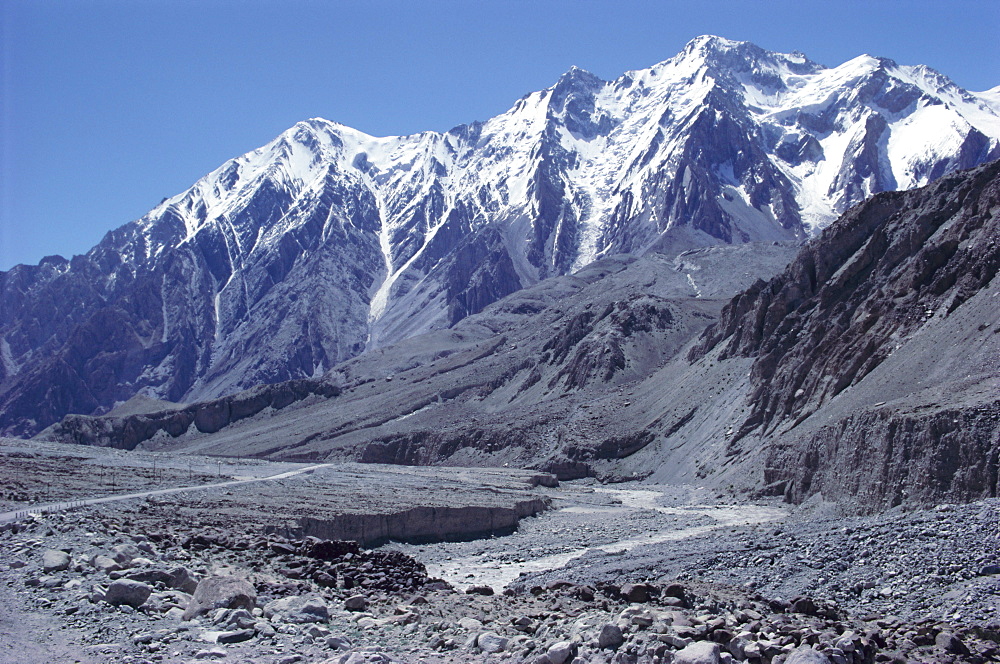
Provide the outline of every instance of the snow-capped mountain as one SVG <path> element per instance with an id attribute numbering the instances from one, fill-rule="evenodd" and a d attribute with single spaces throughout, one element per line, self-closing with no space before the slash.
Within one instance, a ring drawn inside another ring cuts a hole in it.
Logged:
<path id="1" fill-rule="evenodd" d="M 946 173 L 1000 157 L 1000 105 L 996 91 L 969 93 L 935 71 L 864 55 L 832 69 L 797 54 L 770 53 L 749 43 L 699 36 L 674 58 L 607 82 L 574 67 L 551 88 L 527 95 L 501 116 L 448 131 L 379 138 L 319 118 L 299 123 L 259 150 L 232 160 L 136 221 L 111 232 L 89 254 L 66 261 L 57 257 L 0 274 L 0 431 L 31 433 L 69 412 L 98 412 L 138 392 L 178 402 L 207 398 L 255 384 L 317 374 L 363 351 L 455 322 L 504 296 L 547 277 L 567 273 L 612 253 L 674 252 L 704 244 L 803 239 L 827 226 L 840 212 L 878 191 L 922 185 Z"/>

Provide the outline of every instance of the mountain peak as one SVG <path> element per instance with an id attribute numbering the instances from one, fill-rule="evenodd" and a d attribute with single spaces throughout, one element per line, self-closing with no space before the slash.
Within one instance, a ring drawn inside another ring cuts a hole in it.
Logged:
<path id="1" fill-rule="evenodd" d="M 800 50 L 789 53 L 780 53 L 767 50 L 751 42 L 732 40 L 712 35 L 703 35 L 690 40 L 674 60 L 691 61 L 709 66 L 715 69 L 737 72 L 763 68 L 768 69 L 780 68 L 789 70 L 796 74 L 811 73 L 822 67 L 810 60 Z"/>
<path id="2" fill-rule="evenodd" d="M 694 38 L 687 43 L 681 53 L 702 53 L 725 52 L 749 45 L 754 46 L 750 42 L 733 40 L 713 35 L 706 34 Z"/>
<path id="3" fill-rule="evenodd" d="M 604 84 L 604 81 L 594 74 L 575 65 L 570 67 L 571 68 L 561 75 L 555 86 L 556 89 L 570 87 L 575 88 L 582 87 L 592 87 Z"/>

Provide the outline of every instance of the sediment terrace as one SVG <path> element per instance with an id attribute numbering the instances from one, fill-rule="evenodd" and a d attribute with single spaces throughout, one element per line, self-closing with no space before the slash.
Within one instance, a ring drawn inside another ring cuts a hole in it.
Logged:
<path id="1" fill-rule="evenodd" d="M 50 511 L 93 498 L 107 499 L 118 495 L 140 506 L 143 520 L 181 521 L 209 528 L 242 529 L 249 534 L 276 533 L 291 537 L 315 536 L 356 541 L 367 547 L 391 541 L 420 542 L 456 540 L 508 533 L 516 528 L 519 520 L 546 510 L 551 502 L 537 487 L 556 487 L 556 478 L 545 473 L 510 469 L 387 466 L 355 463 L 321 465 L 296 464 L 147 453 L 126 453 L 111 449 L 0 439 L 0 491 L 5 511 Z"/>

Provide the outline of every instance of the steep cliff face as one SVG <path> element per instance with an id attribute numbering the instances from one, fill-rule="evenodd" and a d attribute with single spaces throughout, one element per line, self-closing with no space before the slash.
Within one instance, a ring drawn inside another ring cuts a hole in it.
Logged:
<path id="1" fill-rule="evenodd" d="M 965 500 L 997 495 L 997 460 L 1000 449 L 1000 344 L 997 314 L 1000 304 L 1000 161 L 942 179 L 921 190 L 881 194 L 851 211 L 802 251 L 783 273 L 768 282 L 760 282 L 733 300 L 689 355 L 692 361 L 752 358 L 746 413 L 728 441 L 730 453 L 749 453 L 748 445 L 763 445 L 764 477 L 768 490 L 798 501 L 816 493 L 872 510 L 906 501 Z"/>
<path id="2" fill-rule="evenodd" d="M 782 423 L 801 421 L 851 385 L 857 384 L 934 316 L 948 316 L 991 283 L 1000 268 L 1000 161 L 979 169 L 943 179 L 925 189 L 881 194 L 846 215 L 818 239 L 810 243 L 780 276 L 767 283 L 759 283 L 727 305 L 717 325 L 706 331 L 701 345 L 691 353 L 694 360 L 722 343 L 722 357 L 756 357 L 751 377 L 753 410 L 743 425 L 744 432 L 760 427 L 767 433 Z"/>
<path id="3" fill-rule="evenodd" d="M 789 501 L 800 502 L 819 492 L 826 499 L 868 510 L 883 509 L 907 503 L 967 502 L 1000 494 L 1000 399 L 963 407 L 931 406 L 918 410 L 877 408 L 849 416 L 801 440 L 775 445 L 769 453 L 763 479 L 768 493 L 785 496 Z"/>
<path id="4" fill-rule="evenodd" d="M 934 71 L 864 56 L 830 69 L 797 54 L 772 53 L 747 43 L 700 36 L 673 58 L 608 82 L 574 67 L 551 88 L 526 95 L 504 114 L 450 131 L 377 138 L 320 118 L 299 123 L 259 150 L 232 160 L 139 219 L 108 234 L 95 249 L 70 261 L 55 258 L 0 274 L 0 433 L 34 433 L 68 413 L 100 413 L 137 393 L 181 403 L 209 399 L 264 383 L 317 376 L 348 358 L 428 331 L 446 328 L 512 292 L 616 253 L 678 252 L 719 243 L 800 241 L 830 223 L 841 212 L 879 190 L 919 186 L 952 171 L 1000 156 L 1000 113 L 992 96 L 969 93 Z"/>

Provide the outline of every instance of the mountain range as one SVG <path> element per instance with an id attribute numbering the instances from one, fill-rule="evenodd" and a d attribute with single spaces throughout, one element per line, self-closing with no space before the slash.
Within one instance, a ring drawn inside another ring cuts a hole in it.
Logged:
<path id="1" fill-rule="evenodd" d="M 87 254 L 66 260 L 56 256 L 0 274 L 0 433 L 31 435 L 71 414 L 102 414 L 135 397 L 182 403 L 229 403 L 229 417 L 201 415 L 202 430 L 230 424 L 232 400 L 218 399 L 254 387 L 254 409 L 310 403 L 359 389 L 353 376 L 364 375 L 368 385 L 441 361 L 476 365 L 506 347 L 497 385 L 483 400 L 529 371 L 532 383 L 503 397 L 532 411 L 527 421 L 539 431 L 569 411 L 539 406 L 594 389 L 622 388 L 670 358 L 721 312 L 720 327 L 737 325 L 729 297 L 779 273 L 800 245 L 853 206 L 880 192 L 924 186 L 948 174 L 1000 158 L 1000 89 L 972 94 L 930 68 L 863 56 L 829 69 L 798 53 L 781 54 L 717 37 L 698 37 L 673 58 L 609 82 L 574 67 L 549 89 L 527 95 L 501 116 L 442 132 L 379 138 L 319 118 L 300 123 L 260 149 L 230 161 L 139 219 L 111 232 Z M 547 456 L 532 447 L 528 455 L 572 475 L 642 446 L 647 427 L 628 427 L 600 453 L 571 442 L 591 436 L 586 427 L 553 442 Z M 799 411 L 772 394 L 735 428 L 737 439 Z M 380 435 L 381 449 L 355 432 L 359 455 L 421 459 L 411 439 Z M 409 400 L 365 417 L 412 416 L 451 402 L 463 383 L 413 397 L 420 407 L 404 412 Z M 822 402 L 847 386 L 801 380 L 804 392 Z M 509 433 L 487 425 L 478 435 L 499 450 Z M 467 430 L 455 439 L 436 431 L 422 449 L 467 437 Z M 303 453 L 319 453 L 317 437 L 294 448 Z M 252 452 L 288 457 L 283 444 Z M 764 351 L 736 345 L 730 359 Z M 750 371 L 755 390 L 775 387 Z M 596 426 L 607 416 L 578 416 Z M 255 387 L 298 379 L 294 386 Z M 351 431 L 367 431 L 362 417 Z"/>
<path id="2" fill-rule="evenodd" d="M 270 385 L 186 406 L 136 398 L 104 417 L 69 415 L 40 435 L 61 442 L 301 461 L 344 460 L 401 464 L 528 467 L 553 472 L 563 480 L 591 476 L 607 481 L 648 478 L 661 483 L 686 483 L 805 501 L 816 495 L 862 512 L 915 502 L 967 501 L 1000 493 L 1000 282 L 1000 164 L 999 160 L 907 192 L 883 192 L 854 207 L 808 244 L 722 245 L 683 252 L 672 258 L 659 254 L 602 258 L 573 274 L 549 279 L 508 296 L 452 326 L 365 353 L 334 368 L 323 377 Z"/>

